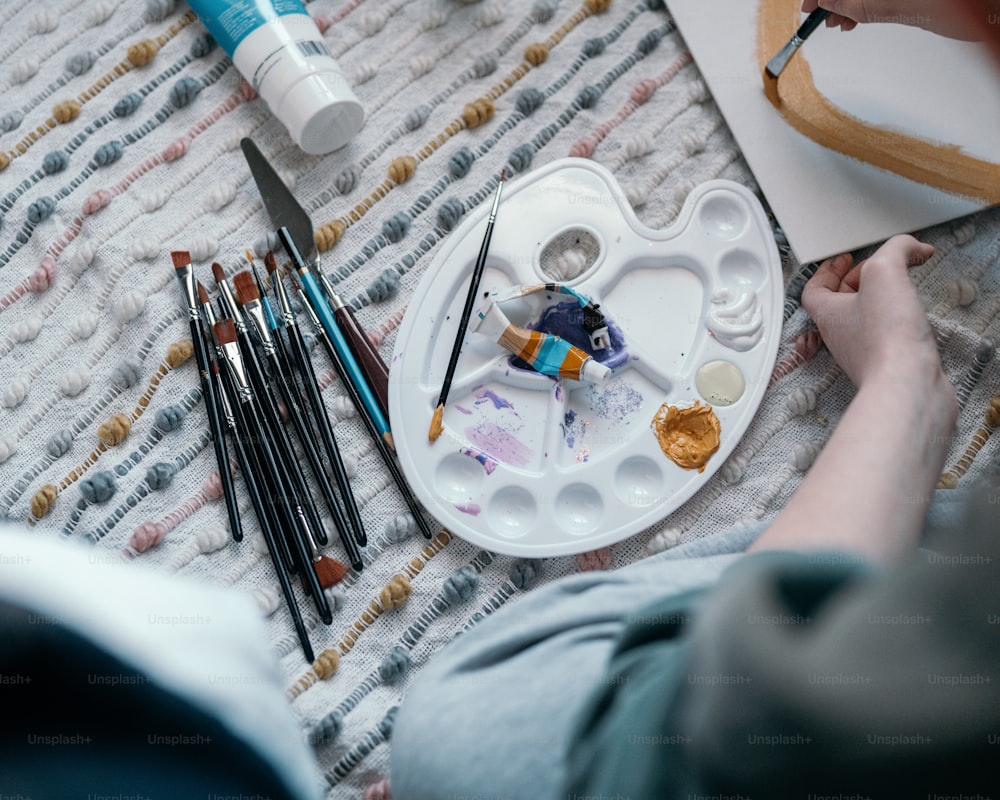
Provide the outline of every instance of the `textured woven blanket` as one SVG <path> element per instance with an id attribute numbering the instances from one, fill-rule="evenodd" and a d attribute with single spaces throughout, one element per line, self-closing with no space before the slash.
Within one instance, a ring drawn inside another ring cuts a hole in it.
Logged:
<path id="1" fill-rule="evenodd" d="M 421 667 L 457 633 L 546 582 L 577 571 L 613 569 L 668 547 L 775 514 L 799 484 L 854 392 L 816 336 L 797 300 L 811 269 L 784 252 L 786 300 L 778 362 L 756 418 L 734 453 L 697 494 L 658 525 L 613 547 L 577 556 L 530 561 L 484 551 L 436 526 L 431 541 L 421 536 L 326 360 L 320 376 L 369 535 L 364 569 L 328 591 L 336 609 L 327 627 L 301 602 L 318 660 L 306 663 L 282 602 L 272 566 L 256 534 L 237 544 L 230 540 L 183 307 L 169 251 L 190 250 L 198 276 L 207 282 L 213 260 L 233 274 L 248 248 L 260 258 L 275 241 L 238 143 L 251 135 L 313 217 L 325 271 L 389 361 L 412 292 L 452 230 L 472 211 L 488 201 L 501 168 L 513 177 L 568 155 L 595 160 L 614 174 L 642 222 L 655 229 L 670 225 L 692 187 L 720 176 L 757 188 L 666 7 L 656 0 L 390 0 L 315 0 L 307 6 L 366 109 L 367 125 L 349 146 L 325 157 L 303 155 L 186 7 L 171 0 L 95 0 L 47 3 L 1 0 L 0 19 L 0 514 L 45 535 L 83 538 L 114 560 L 128 547 L 145 563 L 252 594 L 269 622 L 267 647 L 281 663 L 291 708 L 316 752 L 333 797 L 382 796 L 395 709 Z M 999 307 L 1000 214 L 989 211 L 920 233 L 937 248 L 934 258 L 912 272 L 935 328 L 947 372 L 963 407 L 941 487 L 962 487 L 996 454 L 1000 375 L 993 357 Z"/>

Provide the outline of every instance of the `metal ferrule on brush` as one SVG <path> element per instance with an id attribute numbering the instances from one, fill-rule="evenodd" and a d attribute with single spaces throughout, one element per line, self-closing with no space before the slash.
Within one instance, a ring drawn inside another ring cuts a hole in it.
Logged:
<path id="1" fill-rule="evenodd" d="M 239 311 L 239 307 L 233 294 L 231 289 L 226 281 L 220 281 L 217 283 L 220 293 L 220 297 L 228 316 L 232 318 L 239 334 L 244 334 L 248 331 L 242 316 Z"/>
<path id="2" fill-rule="evenodd" d="M 254 299 L 242 304 L 242 310 L 253 326 L 265 354 L 270 357 L 276 353 L 276 345 L 270 331 L 263 307 L 259 299 Z"/>
<path id="3" fill-rule="evenodd" d="M 298 325 L 291 307 L 290 301 L 282 281 L 279 279 L 272 280 L 272 282 L 285 327 L 289 327 Z"/>
<path id="4" fill-rule="evenodd" d="M 188 314 L 190 319 L 196 322 L 200 322 L 198 308 L 199 306 L 192 267 L 190 263 L 174 270 L 181 284 L 188 307 Z"/>
<path id="5" fill-rule="evenodd" d="M 220 345 L 221 353 L 231 371 L 237 390 L 241 405 L 253 401 L 253 393 L 249 383 L 238 344 L 234 342 L 228 342 Z"/>
<path id="6" fill-rule="evenodd" d="M 320 270 L 318 273 L 322 287 L 325 293 L 331 309 L 335 311 L 345 307 L 344 303 L 338 295 L 334 291 L 326 276 Z"/>
<path id="7" fill-rule="evenodd" d="M 803 44 L 804 40 L 796 34 L 783 46 L 767 64 L 767 71 L 772 75 L 776 76 L 780 74 L 797 50 Z"/>

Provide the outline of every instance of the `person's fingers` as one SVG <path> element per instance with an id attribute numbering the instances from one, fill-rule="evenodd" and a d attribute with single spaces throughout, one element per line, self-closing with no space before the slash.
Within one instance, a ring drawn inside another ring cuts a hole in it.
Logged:
<path id="1" fill-rule="evenodd" d="M 815 273 L 806 284 L 802 293 L 802 303 L 808 312 L 814 308 L 817 301 L 821 302 L 823 295 L 838 292 L 841 282 L 850 269 L 854 258 L 849 254 L 845 253 L 828 259 L 822 262 Z"/>
<path id="2" fill-rule="evenodd" d="M 841 24 L 841 30 L 845 32 L 853 30 L 857 27 L 858 23 L 855 21 L 848 18 L 843 18 L 843 22 Z"/>
<path id="3" fill-rule="evenodd" d="M 844 292 L 857 292 L 859 287 L 860 281 L 861 270 L 867 260 L 862 260 L 851 269 L 844 277 L 840 284 L 839 291 Z"/>
<path id="4" fill-rule="evenodd" d="M 933 245 L 921 242 L 910 235 L 904 234 L 895 236 L 887 241 L 857 270 L 856 289 L 860 290 L 862 281 L 871 281 L 877 273 L 879 279 L 898 280 L 903 277 L 908 269 L 925 263 L 934 253 Z"/>
<path id="5" fill-rule="evenodd" d="M 818 8 L 819 4 L 818 0 L 803 0 L 801 11 L 804 13 L 810 13 Z"/>

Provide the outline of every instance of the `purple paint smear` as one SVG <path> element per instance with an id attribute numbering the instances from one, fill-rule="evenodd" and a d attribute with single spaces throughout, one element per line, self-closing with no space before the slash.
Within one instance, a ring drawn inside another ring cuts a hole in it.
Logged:
<path id="1" fill-rule="evenodd" d="M 508 408 L 513 409 L 513 404 L 509 401 L 501 397 L 490 389 L 484 389 L 476 394 L 476 405 L 482 404 L 488 401 L 493 403 L 494 409 L 499 409 Z"/>
<path id="2" fill-rule="evenodd" d="M 487 454 L 472 448 L 465 448 L 460 451 L 462 455 L 465 455 L 475 459 L 481 464 L 487 475 L 492 474 L 498 465 L 496 460 L 491 457 Z"/>
<path id="3" fill-rule="evenodd" d="M 599 362 L 613 370 L 627 362 L 629 358 L 629 354 L 625 347 L 624 333 L 610 318 L 604 317 L 611 343 L 610 347 L 600 350 L 594 349 L 590 342 L 589 336 L 583 329 L 583 310 L 575 299 L 546 307 L 537 321 L 527 323 L 526 328 L 556 335 L 591 355 Z M 528 363 L 518 357 L 511 357 L 510 364 L 520 369 L 532 370 Z"/>
<path id="4" fill-rule="evenodd" d="M 481 507 L 475 503 L 470 503 L 468 504 L 456 504 L 454 508 L 464 513 L 474 516 L 478 516 L 481 512 Z"/>
<path id="5" fill-rule="evenodd" d="M 466 436 L 481 452 L 488 453 L 496 460 L 514 466 L 523 466 L 529 463 L 533 451 L 507 431 L 492 423 L 486 423 L 466 428 L 465 432 Z"/>

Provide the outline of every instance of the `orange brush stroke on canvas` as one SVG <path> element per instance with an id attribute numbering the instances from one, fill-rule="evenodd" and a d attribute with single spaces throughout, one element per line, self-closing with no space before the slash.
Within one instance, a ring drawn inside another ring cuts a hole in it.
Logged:
<path id="1" fill-rule="evenodd" d="M 801 0 L 761 0 L 757 29 L 757 55 L 766 93 L 770 101 L 796 130 L 827 148 L 918 182 L 958 195 L 992 204 L 1000 203 L 1000 164 L 971 156 L 955 145 L 933 142 L 895 129 L 869 124 L 843 111 L 821 94 L 815 85 L 809 65 L 802 51 L 793 57 L 777 80 L 769 77 L 764 70 L 768 60 L 782 47 L 795 32 L 800 20 Z"/>

